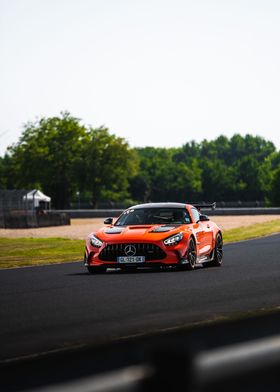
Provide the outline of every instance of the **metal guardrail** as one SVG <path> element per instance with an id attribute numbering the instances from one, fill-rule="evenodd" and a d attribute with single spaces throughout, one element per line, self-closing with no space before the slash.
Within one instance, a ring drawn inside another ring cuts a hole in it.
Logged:
<path id="1" fill-rule="evenodd" d="M 272 207 L 268 208 L 260 207 L 254 207 L 252 208 L 216 208 L 215 210 L 207 209 L 203 209 L 204 212 L 210 216 L 243 215 L 280 215 L 280 207 Z M 68 209 L 70 210 L 57 210 L 57 212 L 65 212 L 69 214 L 70 218 L 100 218 L 113 217 L 117 217 L 124 211 L 121 209 L 96 209 L 78 210 L 74 210 Z"/>
<path id="2" fill-rule="evenodd" d="M 271 207 L 267 208 L 263 207 L 254 207 L 252 208 L 216 208 L 214 211 L 210 210 L 205 210 L 210 216 L 214 216 L 239 215 L 280 215 L 280 207 Z"/>
<path id="3" fill-rule="evenodd" d="M 66 212 L 70 217 L 71 218 L 100 218 L 113 217 L 117 217 L 125 210 L 121 209 L 84 209 L 76 210 L 68 209 L 66 210 L 56 210 L 56 212 Z"/>

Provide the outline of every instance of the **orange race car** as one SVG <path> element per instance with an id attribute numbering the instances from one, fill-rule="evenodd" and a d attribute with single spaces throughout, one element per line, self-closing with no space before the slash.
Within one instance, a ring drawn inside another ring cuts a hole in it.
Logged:
<path id="1" fill-rule="evenodd" d="M 147 203 L 133 206 L 124 211 L 114 224 L 112 218 L 108 218 L 103 222 L 106 226 L 90 234 L 86 241 L 84 260 L 85 265 L 90 273 L 104 272 L 108 268 L 128 268 L 174 266 L 180 269 L 192 270 L 197 266 L 221 266 L 223 259 L 223 242 L 221 229 L 205 215 L 200 213 L 201 208 L 215 208 L 215 203 L 207 205 L 194 205 L 178 203 Z"/>

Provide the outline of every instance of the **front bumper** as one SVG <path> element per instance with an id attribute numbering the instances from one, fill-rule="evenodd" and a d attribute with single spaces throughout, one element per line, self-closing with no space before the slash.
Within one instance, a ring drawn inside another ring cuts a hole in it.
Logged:
<path id="1" fill-rule="evenodd" d="M 84 260 L 86 266 L 102 266 L 116 268 L 125 268 L 131 266 L 135 266 L 142 267 L 146 266 L 175 265 L 179 263 L 186 253 L 187 245 L 183 241 L 176 245 L 167 247 L 162 244 L 162 242 L 156 243 L 127 243 L 129 242 L 121 243 L 115 243 L 105 244 L 100 248 L 96 248 L 91 245 L 89 241 L 87 241 Z M 125 256 L 124 251 L 125 246 L 130 244 L 136 246 L 137 251 L 135 256 L 145 256 L 145 262 L 137 263 L 119 263 L 116 258 L 120 256 Z"/>

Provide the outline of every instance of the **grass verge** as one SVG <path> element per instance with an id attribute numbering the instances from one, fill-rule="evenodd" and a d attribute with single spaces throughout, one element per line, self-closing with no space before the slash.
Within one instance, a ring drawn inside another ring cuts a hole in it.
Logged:
<path id="1" fill-rule="evenodd" d="M 252 225 L 246 226 L 241 227 L 228 230 L 225 230 L 223 234 L 224 242 L 226 243 L 233 242 L 255 238 L 264 236 L 280 232 L 280 218 L 279 220 L 275 220 L 262 223 L 257 223 Z"/>
<path id="2" fill-rule="evenodd" d="M 9 268 L 25 266 L 40 265 L 74 261 L 81 261 L 83 257 L 83 252 L 85 240 L 75 240 L 59 238 L 0 238 L 0 268 Z M 224 231 L 223 235 L 225 244 L 226 243 L 255 238 L 280 232 L 280 220 L 276 220 L 237 228 Z"/>
<path id="3" fill-rule="evenodd" d="M 0 238 L 0 268 L 10 268 L 23 266 L 27 266 L 49 264 L 72 261 L 78 261 L 83 259 L 83 252 L 85 241 L 83 240 L 75 240 L 59 238 Z"/>

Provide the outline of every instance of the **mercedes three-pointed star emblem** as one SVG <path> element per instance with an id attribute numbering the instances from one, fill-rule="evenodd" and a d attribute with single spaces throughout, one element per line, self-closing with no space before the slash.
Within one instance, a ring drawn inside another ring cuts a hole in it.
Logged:
<path id="1" fill-rule="evenodd" d="M 124 251 L 127 256 L 134 256 L 136 253 L 136 247 L 133 245 L 127 245 L 126 247 L 125 245 Z"/>

